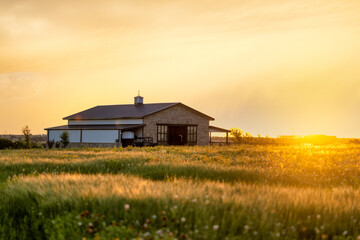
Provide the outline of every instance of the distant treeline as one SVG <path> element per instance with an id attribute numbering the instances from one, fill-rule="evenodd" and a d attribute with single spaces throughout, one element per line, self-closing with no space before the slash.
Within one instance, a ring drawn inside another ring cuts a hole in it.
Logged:
<path id="1" fill-rule="evenodd" d="M 3 149 L 23 149 L 38 148 L 42 148 L 46 147 L 46 135 L 32 135 L 30 129 L 28 125 L 27 125 L 21 129 L 23 135 L 14 135 L 10 134 L 4 135 L 0 135 L 0 150 Z"/>
<path id="2" fill-rule="evenodd" d="M 257 145 L 281 145 L 304 144 L 304 143 L 315 144 L 360 144 L 360 139 L 350 138 L 281 138 L 259 137 L 246 137 L 242 138 L 237 141 L 231 136 L 228 141 L 230 145 L 246 144 Z M 212 145 L 222 145 L 226 143 L 226 137 L 212 137 L 211 139 Z"/>
<path id="3" fill-rule="evenodd" d="M 46 144 L 42 143 L 34 142 L 30 142 L 30 145 L 27 145 L 25 141 L 20 140 L 14 141 L 8 139 L 2 138 L 0 138 L 0 150 L 5 149 L 19 149 L 38 148 L 42 148 L 46 147 Z"/>
<path id="4" fill-rule="evenodd" d="M 0 134 L 0 138 L 5 139 L 7 139 L 13 141 L 13 142 L 18 141 L 24 141 L 24 136 L 23 134 L 19 135 L 13 134 Z M 31 135 L 31 141 L 33 142 L 42 143 L 46 143 L 47 139 L 47 135 L 45 134 L 37 134 L 35 135 Z"/>

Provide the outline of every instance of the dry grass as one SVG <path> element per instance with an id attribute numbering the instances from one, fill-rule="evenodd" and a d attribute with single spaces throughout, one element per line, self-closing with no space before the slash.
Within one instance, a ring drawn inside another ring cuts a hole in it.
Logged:
<path id="1" fill-rule="evenodd" d="M 128 239 L 139 237 L 145 239 L 171 239 L 176 238 L 209 239 L 356 239 L 360 234 L 360 204 L 358 200 L 360 196 L 359 182 L 360 170 L 359 166 L 360 147 L 356 145 L 329 145 L 319 146 L 305 145 L 283 146 L 257 146 L 244 145 L 227 147 L 172 147 L 109 149 L 24 150 L 0 151 L 1 204 L 0 209 L 0 238 L 30 238 L 66 239 L 93 238 L 112 239 L 118 237 Z"/>

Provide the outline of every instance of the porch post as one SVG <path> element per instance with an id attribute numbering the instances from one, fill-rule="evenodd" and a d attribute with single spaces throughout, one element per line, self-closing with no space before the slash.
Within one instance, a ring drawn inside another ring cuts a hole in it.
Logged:
<path id="1" fill-rule="evenodd" d="M 228 132 L 226 132 L 226 145 L 230 144 L 228 142 Z"/>
<path id="2" fill-rule="evenodd" d="M 211 135 L 211 131 L 209 132 L 210 138 L 209 136 L 210 140 L 210 147 L 212 144 Z"/>
<path id="3" fill-rule="evenodd" d="M 119 128 L 118 133 L 118 144 L 117 144 L 119 148 L 121 145 L 121 131 Z"/>

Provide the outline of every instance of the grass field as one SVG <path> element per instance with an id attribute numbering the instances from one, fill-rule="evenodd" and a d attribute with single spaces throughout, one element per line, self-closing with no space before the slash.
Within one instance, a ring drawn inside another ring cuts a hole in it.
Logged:
<path id="1" fill-rule="evenodd" d="M 276 239 L 360 239 L 360 145 L 345 144 L 317 146 L 303 144 L 288 146 L 258 146 L 252 145 L 209 147 L 167 147 L 112 149 L 10 150 L 0 151 L 0 239 L 7 239 Z"/>

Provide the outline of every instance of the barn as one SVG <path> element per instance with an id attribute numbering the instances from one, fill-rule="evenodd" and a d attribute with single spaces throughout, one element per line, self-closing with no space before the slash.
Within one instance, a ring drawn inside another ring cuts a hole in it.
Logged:
<path id="1" fill-rule="evenodd" d="M 63 118 L 63 120 L 68 120 L 67 125 L 46 128 L 48 141 L 60 141 L 61 134 L 65 131 L 69 133 L 70 146 L 74 147 L 86 145 L 93 146 L 114 146 L 143 145 L 209 145 L 209 134 L 215 131 L 228 132 L 228 130 L 208 125 L 215 119 L 179 102 L 173 103 L 155 103 L 143 104 L 143 97 L 139 96 L 134 97 L 134 104 L 97 106 L 74 114 Z"/>

